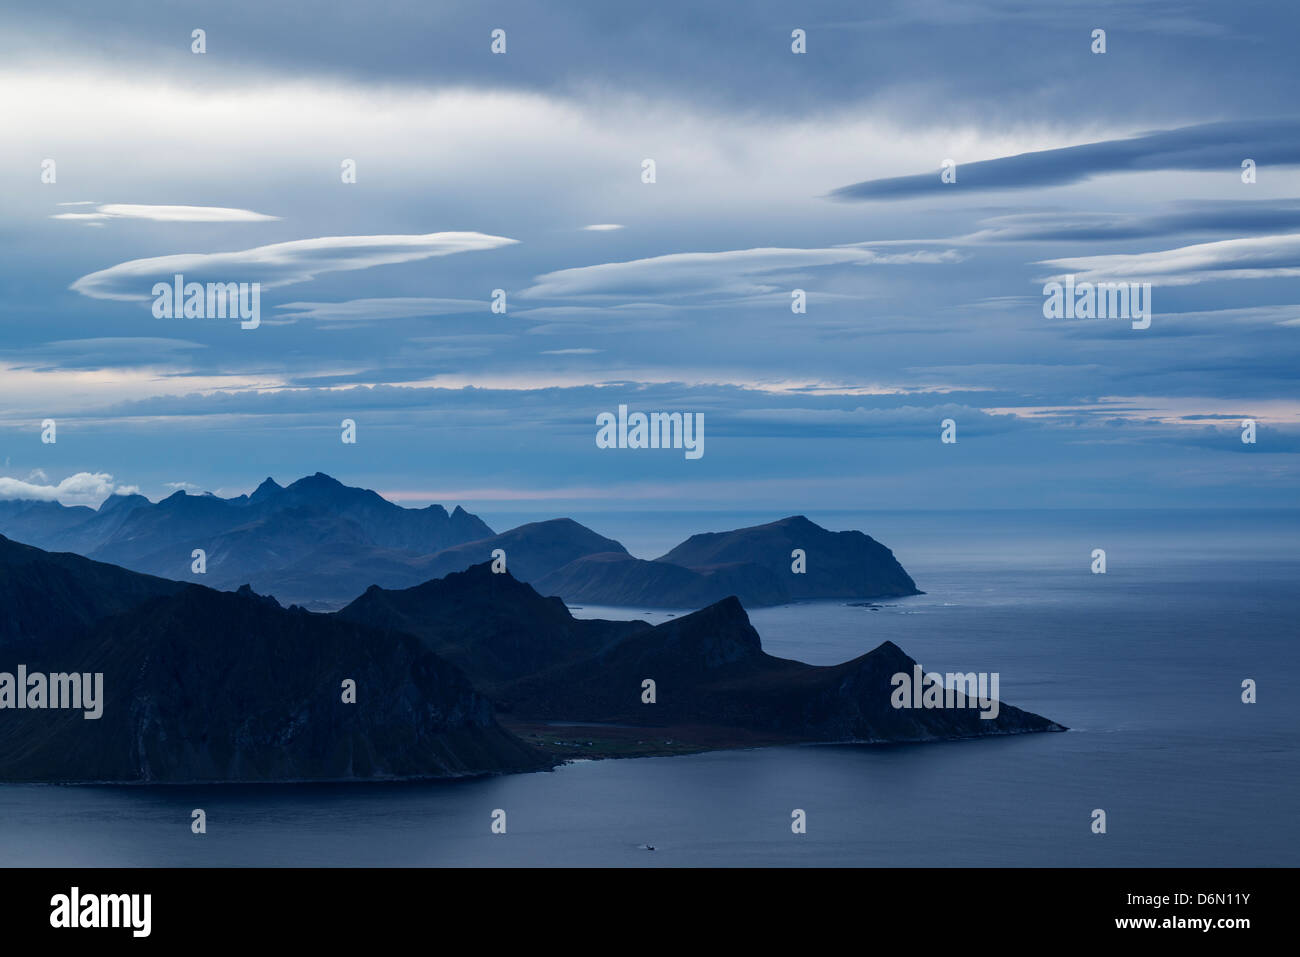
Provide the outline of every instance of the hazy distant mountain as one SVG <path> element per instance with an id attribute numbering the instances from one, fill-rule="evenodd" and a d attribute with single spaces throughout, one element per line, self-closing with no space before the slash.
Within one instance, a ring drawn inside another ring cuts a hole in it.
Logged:
<path id="1" fill-rule="evenodd" d="M 112 496 L 96 510 L 42 502 L 0 502 L 0 532 L 46 549 L 71 551 L 142 572 L 229 590 L 245 583 L 282 601 L 325 610 L 337 609 L 372 585 L 398 590 L 464 570 L 503 551 L 510 574 L 570 603 L 697 609 L 734 595 L 751 608 L 815 598 L 883 598 L 918 594 L 915 583 L 886 547 L 858 531 L 831 532 L 800 516 L 733 531 L 695 535 L 655 561 L 636 559 L 619 543 L 567 518 L 529 523 L 499 534 L 459 506 L 450 514 L 440 506 L 409 510 L 390 503 L 373 491 L 349 487 L 320 472 L 283 487 L 268 478 L 250 495 L 227 498 L 178 492 L 155 504 L 138 495 Z M 205 551 L 206 571 L 202 578 L 191 571 L 194 549 Z M 802 574 L 794 571 L 795 549 L 802 550 Z"/>
<path id="2" fill-rule="evenodd" d="M 451 514 L 437 504 L 421 509 L 401 508 L 369 490 L 349 487 L 320 472 L 282 488 L 269 477 L 250 495 L 227 498 L 178 492 L 155 504 L 140 496 L 111 496 L 96 510 L 39 502 L 0 502 L 0 531 L 41 548 L 66 550 L 147 573 L 228 590 L 246 582 L 287 602 L 345 602 L 375 582 L 413 584 L 430 576 L 416 562 L 448 547 L 494 535 L 491 527 L 458 506 Z M 190 572 L 194 548 L 206 552 L 206 573 L 202 578 Z"/>
<path id="3" fill-rule="evenodd" d="M 727 532 L 696 534 L 658 559 L 700 571 L 740 564 L 755 564 L 767 569 L 783 581 L 791 599 L 896 597 L 920 594 L 913 580 L 896 560 L 891 550 L 860 531 L 831 532 L 799 515 L 770 523 Z M 795 548 L 804 551 L 807 571 L 797 574 L 791 570 Z"/>
<path id="4" fill-rule="evenodd" d="M 921 593 L 889 549 L 860 532 L 829 532 L 800 515 L 768 524 L 725 532 L 697 534 L 654 561 L 642 561 L 623 554 L 593 554 L 584 556 L 535 580 L 538 588 L 548 594 L 557 594 L 572 602 L 625 606 L 699 608 L 733 595 L 752 608 L 804 599 L 901 597 Z M 795 572 L 795 549 L 803 550 L 802 572 Z"/>
<path id="5" fill-rule="evenodd" d="M 86 721 L 81 710 L 5 710 L 0 713 L 0 778 L 11 781 L 274 781 L 428 777 L 543 768 L 553 763 L 496 724 L 492 706 L 455 666 L 430 652 L 411 636 L 376 630 L 337 617 L 284 608 L 249 591 L 227 593 L 153 579 L 72 556 L 51 555 L 0 538 L 0 585 L 11 591 L 32 590 L 33 604 L 47 603 L 54 617 L 41 624 L 30 608 L 22 611 L 21 639 L 5 644 L 4 672 L 26 664 L 28 673 L 103 672 L 103 715 Z M 79 617 L 85 621 L 104 608 L 114 612 L 71 633 L 59 613 L 69 582 L 80 582 Z M 123 612 L 112 605 L 153 590 L 165 592 Z M 356 704 L 342 701 L 342 680 L 356 681 Z M 51 583 L 65 591 L 44 592 Z"/>
<path id="6" fill-rule="evenodd" d="M 42 548 L 58 548 L 59 537 L 71 529 L 84 523 L 96 515 L 96 511 L 86 506 L 65 506 L 57 502 L 18 499 L 10 500 L 0 500 L 0 532 L 13 540 L 35 545 Z M 112 496 L 103 505 L 108 505 L 111 500 L 121 496 Z"/>
<path id="7" fill-rule="evenodd" d="M 328 516 L 303 517 L 293 534 L 282 533 L 275 542 L 283 554 L 297 555 L 291 561 L 265 559 L 262 567 L 244 576 L 257 590 L 302 603 L 318 603 L 318 607 L 334 609 L 372 584 L 391 589 L 411 587 L 488 560 L 496 549 L 505 550 L 508 569 L 522 580 L 532 580 L 591 551 L 622 550 L 622 544 L 601 536 L 568 518 L 527 524 L 497 535 L 472 516 L 458 510 L 451 517 L 465 516 L 483 529 L 470 541 L 424 554 L 411 549 L 378 548 L 352 541 L 343 541 L 345 519 Z M 213 544 L 219 557 L 231 556 L 231 564 L 243 567 L 258 558 L 257 543 L 240 540 L 250 532 L 238 528 Z M 294 550 L 283 548 L 292 535 L 322 543 L 314 544 L 304 541 Z M 470 524 L 457 525 L 469 534 Z M 295 512 L 284 512 L 281 517 L 295 517 Z M 252 530 L 258 541 L 262 538 L 259 530 Z"/>
<path id="8" fill-rule="evenodd" d="M 536 587 L 544 593 L 559 595 L 571 603 L 658 608 L 699 608 L 732 595 L 751 607 L 781 604 L 791 600 L 790 592 L 781 579 L 767 568 L 753 563 L 739 563 L 702 570 L 695 570 L 661 560 L 651 561 L 637 559 L 625 553 L 606 553 L 584 556 L 536 580 Z"/>
<path id="9" fill-rule="evenodd" d="M 581 557 L 598 553 L 614 552 L 626 555 L 626 549 L 618 542 L 601 536 L 572 519 L 562 518 L 526 524 L 497 535 L 443 550 L 422 566 L 427 578 L 441 577 L 451 572 L 463 570 L 489 559 L 493 551 L 499 548 L 506 552 L 507 568 L 520 581 L 533 581 Z"/>

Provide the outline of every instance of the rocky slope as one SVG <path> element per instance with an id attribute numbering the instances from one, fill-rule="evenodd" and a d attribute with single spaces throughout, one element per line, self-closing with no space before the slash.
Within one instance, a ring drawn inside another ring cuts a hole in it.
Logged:
<path id="1" fill-rule="evenodd" d="M 0 709 L 0 779 L 11 781 L 92 781 L 141 782 L 341 780 L 447 776 L 539 769 L 554 763 L 499 726 L 490 703 L 458 668 L 429 651 L 417 638 L 280 605 L 245 588 L 236 594 L 172 583 L 127 610 L 117 611 L 98 585 L 121 598 L 123 588 L 138 596 L 155 588 L 156 580 L 72 556 L 52 555 L 2 541 L 0 557 L 19 549 L 26 583 L 57 582 L 69 575 L 90 595 L 77 606 L 81 623 L 73 630 L 62 620 L 33 624 L 4 646 L 0 671 L 14 673 L 22 663 L 29 673 L 103 672 L 102 717 L 88 721 L 81 710 Z M 356 682 L 356 703 L 343 702 L 343 680 Z M 0 583 L 14 578 L 15 561 L 0 562 Z"/>
<path id="2" fill-rule="evenodd" d="M 71 555 L 49 553 L 0 538 L 0 653 L 0 673 L 103 673 L 102 717 L 88 721 L 81 710 L 0 707 L 0 780 L 150 782 L 355 780 L 451 776 L 552 767 L 554 760 L 513 733 L 514 729 L 545 748 L 553 724 L 599 723 L 582 729 L 584 737 L 621 736 L 614 754 L 657 753 L 643 729 L 671 729 L 678 748 L 729 747 L 792 741 L 916 741 L 1062 729 L 1049 720 L 1002 703 L 995 719 L 983 720 L 975 708 L 899 710 L 891 706 L 892 675 L 911 672 L 915 662 L 889 641 L 841 666 L 816 667 L 767 655 L 739 600 L 732 597 L 656 627 L 637 621 L 575 620 L 563 602 L 483 563 L 406 590 L 371 588 L 336 615 L 282 606 L 248 588 L 229 593 L 145 576 Z M 644 680 L 655 681 L 656 701 L 643 701 Z M 355 682 L 355 703 L 343 701 L 344 680 Z"/>
<path id="3" fill-rule="evenodd" d="M 983 719 L 977 709 L 894 709 L 890 700 L 894 673 L 911 674 L 915 662 L 890 641 L 840 666 L 819 667 L 767 655 L 740 602 L 733 597 L 653 628 L 642 622 L 608 622 L 573 619 L 563 604 L 504 574 L 492 574 L 487 564 L 400 593 L 374 588 L 338 614 L 343 619 L 420 636 L 427 648 L 456 662 L 513 722 L 597 722 L 652 727 L 707 728 L 710 741 L 720 740 L 716 728 L 732 728 L 736 742 L 754 743 L 761 738 L 815 741 L 917 741 L 1063 729 L 1049 720 L 1002 703 L 996 718 Z M 656 703 L 642 702 L 644 679 L 656 683 Z"/>
<path id="4" fill-rule="evenodd" d="M 115 566 L 91 561 L 74 554 L 50 553 L 0 536 L 0 650 L 13 645 L 39 645 L 59 648 L 81 637 L 94 623 L 110 615 L 122 613 L 151 598 L 174 594 L 184 587 L 178 582 L 137 574 Z"/>
<path id="5" fill-rule="evenodd" d="M 651 630 L 647 623 L 574 619 L 561 599 L 544 597 L 509 573 L 494 574 L 489 563 L 483 563 L 406 590 L 389 590 L 373 587 L 336 614 L 340 619 L 395 633 L 411 634 L 422 640 L 427 648 L 461 668 L 480 690 L 490 693 L 504 684 L 529 676 L 548 673 L 557 667 L 590 657 L 618 638 Z"/>
<path id="6" fill-rule="evenodd" d="M 888 640 L 859 658 L 833 666 L 815 666 L 767 655 L 738 600 L 729 599 L 610 645 L 592 657 L 546 675 L 526 678 L 498 690 L 499 705 L 517 719 L 603 722 L 647 726 L 722 726 L 809 741 L 893 742 L 935 740 L 1064 729 L 1048 719 L 1002 703 L 995 718 L 983 719 L 977 708 L 895 709 L 891 703 L 893 674 L 911 674 L 916 662 Z M 642 700 L 644 679 L 655 680 L 656 702 L 649 705 Z"/>

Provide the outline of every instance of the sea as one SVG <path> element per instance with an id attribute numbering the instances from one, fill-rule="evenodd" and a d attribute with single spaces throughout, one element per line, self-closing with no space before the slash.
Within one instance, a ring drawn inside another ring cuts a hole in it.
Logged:
<path id="1" fill-rule="evenodd" d="M 659 758 L 574 761 L 553 771 L 440 782 L 277 786 L 0 786 L 0 865 L 51 866 L 1118 866 L 1300 866 L 1300 616 L 1300 510 L 1171 510 L 805 512 L 825 528 L 863 530 L 891 548 L 926 594 L 867 605 L 821 600 L 749 612 L 768 653 L 820 665 L 849 660 L 890 639 L 929 670 L 999 672 L 1001 699 L 1067 725 L 1069 732 L 899 746 L 813 745 L 748 749 Z M 761 523 L 777 516 L 742 512 L 575 513 L 571 515 L 643 558 L 656 557 L 690 534 Z M 583 606 L 574 615 L 660 620 L 689 611 Z M 497 529 L 540 517 L 502 512 L 483 515 Z M 206 834 L 190 830 L 195 808 L 206 814 Z M 1095 548 L 1106 551 L 1106 573 L 1093 573 Z M 505 811 L 505 834 L 491 829 L 496 811 Z M 1246 681 L 1254 683 L 1255 703 L 1242 701 Z"/>

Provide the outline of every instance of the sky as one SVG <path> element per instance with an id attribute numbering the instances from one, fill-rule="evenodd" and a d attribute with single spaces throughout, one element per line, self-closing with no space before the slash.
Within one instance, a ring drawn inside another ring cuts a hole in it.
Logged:
<path id="1" fill-rule="evenodd" d="M 773 517 L 819 509 L 1294 507 L 1300 472 L 1300 127 L 1294 45 L 1300 14 L 1291 2 L 909 0 L 905 2 L 689 3 L 73 3 L 53 1 L 0 13 L 0 93 L 6 106 L 0 161 L 0 496 L 96 505 L 113 492 L 235 494 L 320 471 L 408 504 L 560 515 L 567 509 L 771 509 Z M 597 447 L 597 416 L 617 409 L 702 415 L 705 451 Z M 1045 317 L 1045 285 L 1065 279 L 1149 284 L 1150 321 Z M 155 281 L 258 282 L 261 321 L 155 316 Z M 355 422 L 355 444 L 342 442 L 342 420 Z"/>

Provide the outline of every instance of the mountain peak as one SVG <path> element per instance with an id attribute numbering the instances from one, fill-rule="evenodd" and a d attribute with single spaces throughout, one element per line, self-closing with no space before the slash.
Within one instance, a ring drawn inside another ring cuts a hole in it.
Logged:
<path id="1" fill-rule="evenodd" d="M 249 498 L 250 503 L 264 500 L 273 496 L 284 489 L 269 476 L 261 482 Z"/>
<path id="2" fill-rule="evenodd" d="M 117 510 L 128 510 L 143 505 L 151 504 L 148 498 L 140 494 L 112 494 L 105 499 L 98 509 L 99 514 Z"/>
<path id="3" fill-rule="evenodd" d="M 272 596 L 259 594 L 253 590 L 250 584 L 246 583 L 239 587 L 235 593 L 236 594 L 245 598 L 249 598 L 279 608 L 281 607 L 280 603 Z"/>
<path id="4" fill-rule="evenodd" d="M 311 475 L 300 478 L 283 489 L 288 499 L 297 502 L 338 502 L 346 500 L 356 500 L 378 496 L 367 490 L 348 486 L 327 474 L 319 471 Z"/>
<path id="5" fill-rule="evenodd" d="M 688 638 L 692 646 L 707 648 L 710 653 L 708 657 L 715 663 L 727 663 L 762 652 L 760 636 L 752 626 L 747 613 L 737 597 L 729 596 L 699 610 L 656 626 L 655 633 L 667 648 L 673 646 L 670 636 L 682 636 Z"/>
<path id="6" fill-rule="evenodd" d="M 343 487 L 341 482 L 324 472 L 318 471 L 311 475 L 303 477 L 292 483 L 289 487 L 292 488 L 306 485 L 336 487 Z"/>

